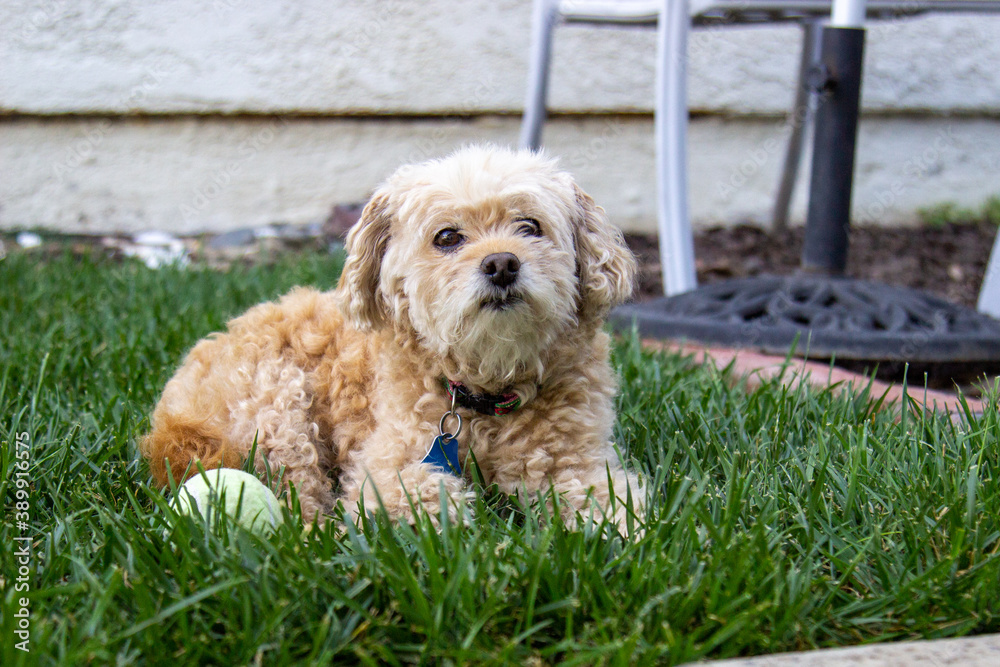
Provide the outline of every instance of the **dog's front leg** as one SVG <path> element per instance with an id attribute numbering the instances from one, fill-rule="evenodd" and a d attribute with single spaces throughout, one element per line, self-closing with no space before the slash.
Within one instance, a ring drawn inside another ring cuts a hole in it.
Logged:
<path id="1" fill-rule="evenodd" d="M 357 519 L 361 511 L 374 512 L 381 508 L 392 518 L 414 522 L 414 510 L 426 513 L 437 526 L 443 508 L 453 522 L 464 517 L 462 510 L 474 496 L 463 478 L 445 471 L 431 464 L 422 462 L 436 434 L 426 429 L 407 435 L 394 428 L 383 428 L 375 431 L 358 450 L 353 453 L 343 476 L 343 498 L 346 509 Z"/>
<path id="2" fill-rule="evenodd" d="M 580 467 L 556 468 L 552 474 L 551 488 L 566 504 L 561 515 L 574 525 L 578 516 L 585 521 L 592 517 L 599 522 L 604 516 L 615 526 L 621 535 L 629 533 L 629 513 L 633 515 L 631 532 L 635 532 L 642 520 L 645 495 L 636 475 L 622 468 L 613 452 L 610 457 L 599 456 L 588 465 Z"/>
<path id="3" fill-rule="evenodd" d="M 501 491 L 532 502 L 544 499 L 552 509 L 552 496 L 556 497 L 562 518 L 569 526 L 577 526 L 580 521 L 599 520 L 606 516 L 622 535 L 628 533 L 629 515 L 633 514 L 633 533 L 642 520 L 645 494 L 635 474 L 623 469 L 610 443 L 602 447 L 596 446 L 588 452 L 586 448 L 555 445 L 550 447 L 538 446 L 521 458 L 519 466 L 506 466 L 494 479 Z"/>

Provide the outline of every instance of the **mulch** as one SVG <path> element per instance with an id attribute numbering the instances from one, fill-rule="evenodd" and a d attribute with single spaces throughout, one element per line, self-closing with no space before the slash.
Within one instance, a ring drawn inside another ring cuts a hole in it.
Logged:
<path id="1" fill-rule="evenodd" d="M 851 229 L 847 275 L 856 278 L 925 290 L 959 304 L 975 307 L 998 227 L 984 222 L 927 227 L 898 228 L 856 227 Z M 791 275 L 799 268 L 804 230 L 800 227 L 777 233 L 754 226 L 741 225 L 730 227 L 714 227 L 695 233 L 696 268 L 699 285 L 766 274 Z M 640 301 L 662 295 L 660 263 L 656 236 L 630 234 L 625 238 L 640 262 L 640 277 L 637 297 Z"/>

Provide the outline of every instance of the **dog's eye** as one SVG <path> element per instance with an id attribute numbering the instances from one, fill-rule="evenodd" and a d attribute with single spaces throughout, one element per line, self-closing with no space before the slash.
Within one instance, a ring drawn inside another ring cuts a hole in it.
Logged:
<path id="1" fill-rule="evenodd" d="M 518 233 L 524 236 L 535 236 L 533 237 L 541 236 L 541 228 L 540 224 L 537 220 L 530 218 L 524 218 L 517 220 L 518 226 Z"/>
<path id="2" fill-rule="evenodd" d="M 457 230 L 451 229 L 446 229 L 437 233 L 433 242 L 436 247 L 443 249 L 454 249 L 463 243 L 465 239 Z"/>

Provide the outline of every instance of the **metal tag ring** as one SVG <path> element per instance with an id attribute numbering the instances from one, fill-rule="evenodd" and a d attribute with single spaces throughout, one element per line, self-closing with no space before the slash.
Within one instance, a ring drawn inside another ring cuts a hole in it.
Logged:
<path id="1" fill-rule="evenodd" d="M 463 423 L 461 417 L 457 412 L 450 410 L 442 415 L 439 425 L 439 432 L 441 436 L 449 435 L 453 438 L 457 438 L 461 432 Z M 445 420 L 447 419 L 450 414 L 458 420 L 458 427 L 454 433 L 447 433 L 444 429 Z"/>

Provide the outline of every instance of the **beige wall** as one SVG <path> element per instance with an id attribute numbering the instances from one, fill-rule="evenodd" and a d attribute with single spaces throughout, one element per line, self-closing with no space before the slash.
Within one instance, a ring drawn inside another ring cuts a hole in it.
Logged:
<path id="1" fill-rule="evenodd" d="M 135 0 L 39 0 L 0 4 L 0 163 L 0 227 L 41 226 L 76 231 L 159 229 L 190 232 L 277 222 L 320 221 L 333 204 L 362 199 L 381 177 L 404 160 L 440 155 L 467 141 L 515 142 L 526 77 L 530 1 L 304 1 L 232 0 L 141 2 Z M 1000 17 L 938 16 L 873 25 L 868 42 L 856 205 L 857 217 L 874 221 L 912 221 L 916 208 L 947 200 L 974 206 L 1000 188 Z M 799 44 L 797 28 L 709 29 L 693 33 L 690 47 L 691 159 L 692 212 L 698 224 L 767 219 L 780 163 L 785 126 L 780 116 L 790 105 Z M 651 228 L 654 222 L 651 107 L 654 45 L 651 31 L 564 27 L 557 30 L 551 101 L 559 116 L 547 128 L 546 143 L 627 229 Z M 795 209 L 801 217 L 805 200 L 800 192 Z M 273 114 L 298 115 L 281 122 Z"/>

